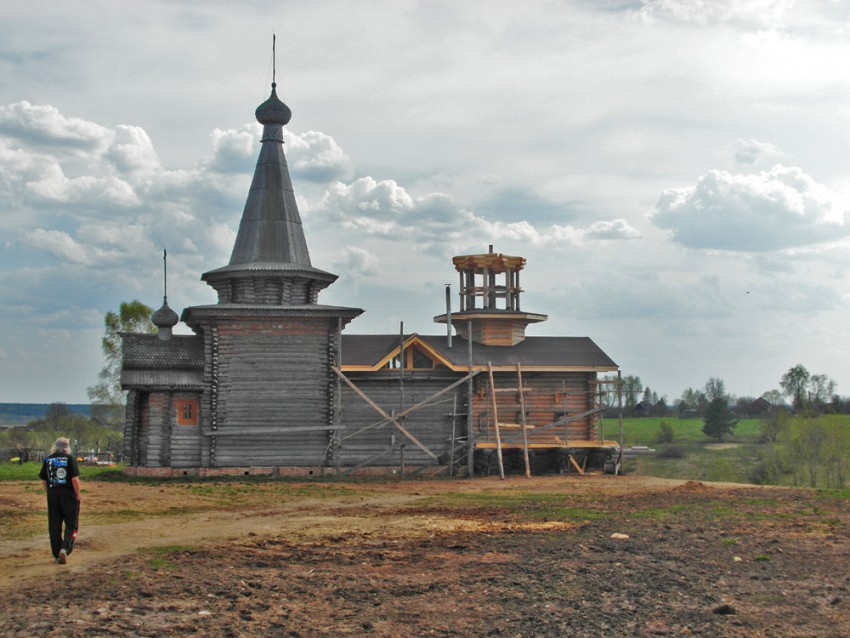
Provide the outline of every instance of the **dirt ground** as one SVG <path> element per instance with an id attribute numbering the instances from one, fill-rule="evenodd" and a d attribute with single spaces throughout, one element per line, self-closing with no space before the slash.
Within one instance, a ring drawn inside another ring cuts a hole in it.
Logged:
<path id="1" fill-rule="evenodd" d="M 535 636 L 850 636 L 850 512 L 846 498 L 811 491 L 593 475 L 589 476 L 429 481 L 355 482 L 85 483 L 79 541 L 66 566 L 55 565 L 49 553 L 43 497 L 36 483 L 0 483 L 0 635 L 13 636 Z"/>

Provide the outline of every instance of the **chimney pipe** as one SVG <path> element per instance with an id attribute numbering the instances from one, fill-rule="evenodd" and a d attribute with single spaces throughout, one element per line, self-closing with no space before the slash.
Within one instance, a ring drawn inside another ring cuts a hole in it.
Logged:
<path id="1" fill-rule="evenodd" d="M 445 287 L 446 302 L 447 334 L 447 344 L 449 349 L 453 348 L 452 347 L 452 334 L 451 311 L 451 289 L 450 284 L 446 284 Z"/>

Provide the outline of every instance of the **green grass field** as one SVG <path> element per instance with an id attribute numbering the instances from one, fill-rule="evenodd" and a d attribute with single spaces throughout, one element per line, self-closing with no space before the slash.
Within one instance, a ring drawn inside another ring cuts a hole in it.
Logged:
<path id="1" fill-rule="evenodd" d="M 703 419 L 679 419 L 666 417 L 624 419 L 623 425 L 624 441 L 625 445 L 644 445 L 656 449 L 656 454 L 642 455 L 626 464 L 626 473 L 667 478 L 742 483 L 752 483 L 750 473 L 759 462 L 761 452 L 767 447 L 760 441 L 761 419 L 742 419 L 737 425 L 732 436 L 726 437 L 719 443 L 702 433 Z M 669 445 L 659 441 L 659 428 L 663 420 L 673 427 L 673 442 Z M 616 424 L 609 421 L 606 426 L 606 437 L 610 438 L 607 432 L 616 433 Z M 671 447 L 676 448 L 673 454 L 664 454 Z M 846 423 L 850 428 L 850 416 L 844 416 Z"/>
<path id="2" fill-rule="evenodd" d="M 23 481 L 30 480 L 37 481 L 39 472 L 41 468 L 41 463 L 37 462 L 30 462 L 22 464 L 8 462 L 0 463 L 0 481 Z M 79 464 L 81 479 L 102 479 L 117 474 L 121 474 L 121 465 L 102 466 Z"/>
<path id="3" fill-rule="evenodd" d="M 760 439 L 761 420 L 757 419 L 743 419 L 737 424 L 733 435 L 719 443 L 702 433 L 703 419 L 681 419 L 665 417 L 623 419 L 624 444 L 629 445 L 644 445 L 656 450 L 655 454 L 642 455 L 626 463 L 625 470 L 629 474 L 666 478 L 743 483 L 752 483 L 751 474 L 766 446 Z M 0 481 L 15 480 L 37 480 L 40 463 L 0 463 Z M 146 481 L 144 479 L 132 479 L 124 475 L 120 466 L 93 466 L 81 464 L 81 479 L 88 480 Z M 606 420 L 603 425 L 605 439 L 619 439 L 617 420 Z M 661 422 L 669 422 L 673 431 L 673 441 L 670 445 L 660 442 L 659 435 Z M 850 414 L 842 417 L 829 417 L 840 419 L 850 428 Z M 226 477 L 216 480 L 226 482 Z"/>

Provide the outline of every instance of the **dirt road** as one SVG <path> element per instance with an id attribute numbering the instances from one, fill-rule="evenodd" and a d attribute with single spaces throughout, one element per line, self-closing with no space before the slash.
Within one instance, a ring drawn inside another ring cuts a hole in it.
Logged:
<path id="1" fill-rule="evenodd" d="M 85 487 L 80 538 L 67 566 L 53 564 L 44 531 L 43 495 L 29 483 L 0 483 L 0 635 L 15 635 L 404 636 L 596 636 L 601 635 L 850 636 L 850 515 L 846 498 L 805 491 L 691 483 L 634 477 L 587 476 L 579 479 L 559 477 L 377 483 L 303 483 L 289 482 L 170 484 L 87 483 Z"/>

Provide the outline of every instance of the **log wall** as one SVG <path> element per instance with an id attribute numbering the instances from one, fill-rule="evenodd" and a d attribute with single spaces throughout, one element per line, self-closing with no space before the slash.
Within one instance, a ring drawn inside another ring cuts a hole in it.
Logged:
<path id="1" fill-rule="evenodd" d="M 324 464 L 328 452 L 331 417 L 331 383 L 330 358 L 333 352 L 334 325 L 327 319 L 312 319 L 308 317 L 229 322 L 220 324 L 210 331 L 205 348 L 210 365 L 205 367 L 205 394 L 202 408 L 205 440 L 202 461 L 210 467 L 254 465 L 259 466 L 315 466 Z"/>
<path id="2" fill-rule="evenodd" d="M 346 429 L 341 430 L 340 463 L 343 467 L 357 465 L 385 451 L 393 444 L 405 444 L 405 462 L 413 464 L 432 463 L 436 462 L 390 422 L 375 426 L 382 419 L 381 415 L 345 384 L 342 389 L 342 423 Z M 350 373 L 346 375 L 371 399 L 389 414 L 397 413 L 416 404 L 448 386 L 458 379 L 458 375 L 406 371 L 404 383 L 404 407 L 401 402 L 401 386 L 398 373 Z M 458 395 L 457 410 L 462 413 L 466 398 L 465 384 L 441 396 L 432 403 L 417 409 L 406 416 L 401 425 L 436 455 L 447 453 L 451 447 L 453 396 Z M 371 466 L 399 466 L 401 457 L 399 450 L 370 462 Z M 455 437 L 466 436 L 466 417 L 457 417 Z"/>
<path id="3" fill-rule="evenodd" d="M 522 372 L 526 411 L 526 421 L 527 425 L 544 426 L 564 416 L 566 399 L 566 416 L 574 415 L 590 410 L 594 405 L 592 380 L 597 376 L 593 373 L 556 373 Z M 495 377 L 498 419 L 500 423 L 519 423 L 521 410 L 517 376 L 516 372 L 496 372 Z M 551 441 L 553 436 L 580 441 L 593 440 L 596 436 L 596 419 L 590 416 L 572 422 L 567 426 L 551 428 L 539 433 L 529 430 L 529 443 Z M 494 434 L 491 401 L 489 393 L 489 379 L 485 373 L 476 378 L 476 391 L 473 401 L 475 419 L 474 424 L 478 432 L 484 434 Z"/>

